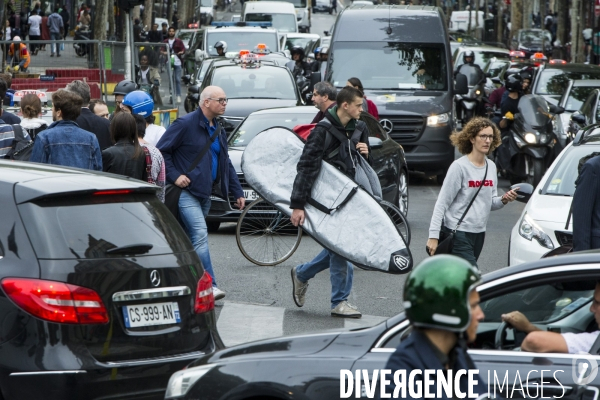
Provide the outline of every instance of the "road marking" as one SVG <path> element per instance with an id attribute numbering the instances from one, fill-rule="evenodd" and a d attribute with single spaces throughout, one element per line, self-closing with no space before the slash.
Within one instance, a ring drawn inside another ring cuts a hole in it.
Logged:
<path id="1" fill-rule="evenodd" d="M 227 347 L 249 342 L 283 336 L 283 333 L 285 308 L 245 303 L 231 302 L 226 301 L 220 312 L 217 322 L 217 329 L 223 341 Z M 387 317 L 368 315 L 364 315 L 359 319 L 342 319 L 344 329 L 353 329 L 371 326 L 375 325 L 387 319 Z M 323 330 L 330 330 L 332 327 L 323 327 Z"/>

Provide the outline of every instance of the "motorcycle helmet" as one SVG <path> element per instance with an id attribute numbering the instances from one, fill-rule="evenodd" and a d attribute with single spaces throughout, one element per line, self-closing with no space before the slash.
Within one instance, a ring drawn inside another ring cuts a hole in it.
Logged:
<path id="1" fill-rule="evenodd" d="M 224 55 L 227 51 L 227 43 L 224 41 L 219 41 L 214 45 L 215 51 L 219 52 L 217 51 L 221 48 Z"/>
<path id="2" fill-rule="evenodd" d="M 299 56 L 299 60 L 302 61 L 304 60 L 305 54 L 304 49 L 298 46 L 294 46 L 290 51 L 290 53 L 293 59 L 293 56 L 296 54 L 300 55 Z"/>
<path id="3" fill-rule="evenodd" d="M 504 73 L 503 80 L 505 81 L 507 80 L 509 76 L 516 74 L 520 74 L 521 70 L 520 70 L 517 68 L 508 68 Z"/>
<path id="4" fill-rule="evenodd" d="M 136 83 L 130 80 L 123 80 L 118 83 L 115 87 L 114 91 L 113 92 L 114 95 L 126 95 L 131 92 L 138 89 L 138 87 Z"/>
<path id="5" fill-rule="evenodd" d="M 314 51 L 315 59 L 319 53 L 320 53 L 322 48 L 321 47 L 317 47 Z"/>
<path id="6" fill-rule="evenodd" d="M 465 60 L 470 57 L 472 61 L 469 63 L 471 64 L 473 63 L 475 58 L 474 53 L 472 50 L 468 50 L 463 53 L 463 61 L 466 65 L 467 61 Z"/>
<path id="7" fill-rule="evenodd" d="M 466 331 L 471 321 L 471 307 L 469 301 L 469 297 L 471 293 L 481 281 L 481 277 L 477 269 L 464 259 L 451 255 L 437 255 L 427 259 L 420 264 L 409 274 L 404 286 L 403 303 L 407 317 L 414 327 L 432 328 L 455 332 L 462 332 Z"/>
<path id="8" fill-rule="evenodd" d="M 532 80 L 532 73 L 530 68 L 526 67 L 520 71 L 520 73 L 521 79 L 524 80 L 526 79 L 530 81 Z"/>
<path id="9" fill-rule="evenodd" d="M 505 80 L 505 84 L 506 88 L 509 92 L 517 92 L 521 91 L 522 87 L 522 80 L 520 75 L 518 74 L 514 74 L 510 76 Z"/>
<path id="10" fill-rule="evenodd" d="M 127 106 L 132 109 L 132 114 L 134 115 L 138 114 L 145 118 L 151 115 L 154 107 L 154 102 L 152 98 L 149 94 L 145 92 L 140 90 L 136 90 L 126 95 L 123 100 L 122 104 Z"/>

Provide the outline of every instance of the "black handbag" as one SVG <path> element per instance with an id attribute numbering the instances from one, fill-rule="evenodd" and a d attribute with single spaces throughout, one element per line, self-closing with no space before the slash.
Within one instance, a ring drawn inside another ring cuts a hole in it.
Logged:
<path id="1" fill-rule="evenodd" d="M 452 231 L 442 225 L 442 229 L 440 231 L 440 235 L 437 247 L 434 254 L 451 254 L 454 246 L 455 234 L 473 203 L 475 199 L 478 195 L 484 185 L 484 182 L 487 177 L 488 165 L 486 159 L 486 165 L 485 174 L 482 182 L 477 191 L 471 200 L 463 214 L 459 220 L 456 226 Z"/>
<path id="2" fill-rule="evenodd" d="M 174 216 L 179 220 L 179 207 L 178 205 L 180 196 L 183 189 L 173 183 L 165 185 L 165 201 L 164 203 Z M 214 134 L 211 136 L 209 141 L 190 165 L 184 175 L 186 175 L 192 171 L 198 164 L 207 152 L 214 141 L 221 131 L 221 127 L 219 123 Z"/>

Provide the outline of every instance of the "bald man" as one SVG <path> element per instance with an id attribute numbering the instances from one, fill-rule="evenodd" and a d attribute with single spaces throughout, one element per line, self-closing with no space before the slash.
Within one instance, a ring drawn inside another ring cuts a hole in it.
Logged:
<path id="1" fill-rule="evenodd" d="M 226 93 L 219 87 L 210 85 L 204 89 L 200 96 L 200 106 L 197 110 L 178 119 L 170 125 L 157 144 L 165 160 L 167 181 L 183 189 L 179 201 L 179 215 L 186 231 L 205 269 L 211 275 L 215 300 L 225 298 L 225 292 L 218 288 L 209 252 L 206 218 L 211 204 L 211 195 L 215 195 L 227 201 L 229 192 L 233 195 L 240 210 L 245 207 L 245 198 L 235 170 L 228 156 L 226 132 L 215 118 L 224 114 L 227 103 Z M 201 154 L 200 161 L 192 166 Z"/>

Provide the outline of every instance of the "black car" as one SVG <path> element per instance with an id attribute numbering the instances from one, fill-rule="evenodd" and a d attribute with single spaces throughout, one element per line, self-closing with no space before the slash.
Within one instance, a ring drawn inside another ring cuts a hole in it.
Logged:
<path id="1" fill-rule="evenodd" d="M 372 165 L 379 177 L 385 200 L 398 206 L 401 211 L 406 215 L 408 208 L 408 170 L 403 148 L 390 138 L 381 125 L 373 118 L 369 114 L 363 113 L 362 119 L 368 124 L 370 135 L 370 142 L 372 153 Z M 247 202 L 257 199 L 258 195 L 245 181 L 240 165 L 243 152 L 246 145 L 259 133 L 266 129 L 277 126 L 292 129 L 295 125 L 309 124 L 318 112 L 314 107 L 298 107 L 276 108 L 257 111 L 249 115 L 231 134 L 228 141 L 229 155 L 236 170 Z M 222 222 L 237 222 L 241 213 L 235 205 L 235 199 L 231 198 L 227 201 L 213 196 L 209 214 L 206 219 L 209 230 L 216 231 Z"/>
<path id="2" fill-rule="evenodd" d="M 530 58 L 535 53 L 543 53 L 548 57 L 550 57 L 552 52 L 552 36 L 550 32 L 544 29 L 520 29 L 513 37 L 511 43 L 511 50 L 521 51 L 525 54 L 525 58 Z"/>
<path id="3" fill-rule="evenodd" d="M 106 174 L 39 164 L 0 161 L 0 302 L 1 338 L 0 399 L 162 399 L 170 375 L 199 357 L 224 347 L 216 329 L 212 284 L 189 240 L 177 222 L 156 196 L 156 188 L 140 181 Z"/>
<path id="4" fill-rule="evenodd" d="M 266 57 L 250 57 L 249 61 L 242 57 L 231 60 L 216 60 L 210 64 L 201 85 L 198 90 L 200 94 L 206 86 L 216 85 L 223 89 L 228 99 L 226 111 L 221 118 L 226 132 L 231 133 L 240 122 L 252 112 L 265 108 L 299 106 L 304 104 L 291 72 L 287 67 L 283 66 L 277 61 L 270 60 Z"/>
<path id="5" fill-rule="evenodd" d="M 544 398 L 574 399 L 574 375 L 580 363 L 589 360 L 597 363 L 600 359 L 598 355 L 539 353 L 519 351 L 524 335 L 511 329 L 500 319 L 503 313 L 519 310 L 541 329 L 564 333 L 592 332 L 599 329 L 590 310 L 595 283 L 600 277 L 600 253 L 588 253 L 555 257 L 501 269 L 485 275 L 478 289 L 485 318 L 479 325 L 477 341 L 471 345 L 469 350 L 484 384 L 490 383 L 490 390 L 503 398 L 520 398 L 524 387 L 529 384 L 529 393 L 539 398 L 542 385 Z M 332 331 L 259 341 L 229 348 L 200 358 L 186 369 L 172 375 L 165 399 L 198 399 L 244 400 L 249 398 L 330 400 L 340 398 L 340 370 L 367 370 L 371 377 L 374 369 L 383 369 L 388 359 L 402 340 L 407 338 L 412 330 L 404 313 L 400 314 L 372 327 L 355 329 L 348 331 Z M 586 394 L 597 395 L 600 376 L 591 381 Z"/>

